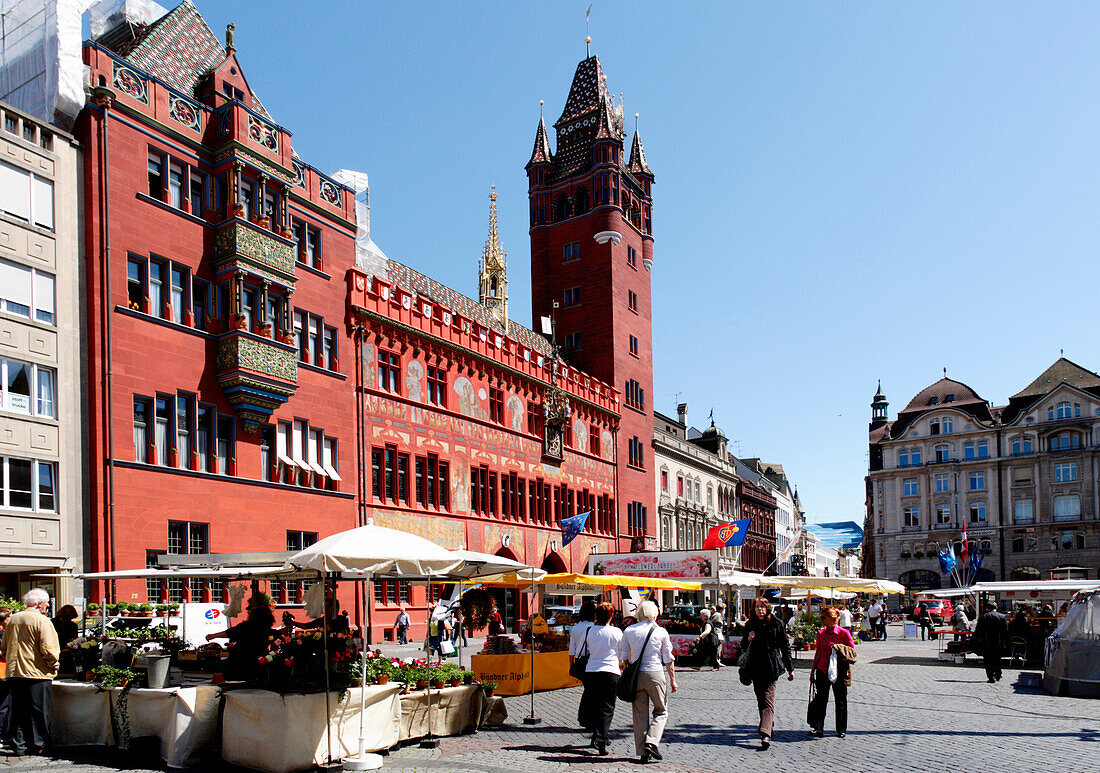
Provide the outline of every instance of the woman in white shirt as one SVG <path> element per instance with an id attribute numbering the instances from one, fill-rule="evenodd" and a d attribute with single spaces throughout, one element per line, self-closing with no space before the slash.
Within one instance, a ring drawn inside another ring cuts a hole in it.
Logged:
<path id="1" fill-rule="evenodd" d="M 615 611 L 610 603 L 604 602 L 597 606 L 594 625 L 587 634 L 587 644 L 589 657 L 586 669 L 587 674 L 582 702 L 591 707 L 594 727 L 593 744 L 600 756 L 607 756 L 608 731 L 612 721 L 615 707 L 617 686 L 621 672 L 619 656 L 619 645 L 622 639 L 622 633 L 616 626 L 608 625 Z"/>
<path id="2" fill-rule="evenodd" d="M 668 688 L 673 692 L 677 690 L 671 641 L 667 631 L 655 623 L 658 611 L 653 601 L 643 601 L 637 612 L 639 622 L 625 629 L 619 648 L 620 660 L 634 662 L 641 658 L 638 681 L 638 689 L 633 705 L 633 725 L 636 750 L 641 764 L 663 759 L 659 745 L 667 719 L 666 703 Z M 651 701 L 653 707 L 652 718 L 648 712 Z"/>
<path id="3" fill-rule="evenodd" d="M 595 620 L 596 604 L 591 600 L 587 600 L 582 603 L 578 613 L 578 622 L 571 630 L 570 634 L 569 653 L 571 665 L 580 659 L 589 657 L 587 638 Z M 589 696 L 586 689 L 578 706 L 578 722 L 585 731 L 590 734 L 594 732 L 594 720 L 591 702 L 586 700 Z M 586 679 L 582 677 L 582 684 L 586 684 Z"/>

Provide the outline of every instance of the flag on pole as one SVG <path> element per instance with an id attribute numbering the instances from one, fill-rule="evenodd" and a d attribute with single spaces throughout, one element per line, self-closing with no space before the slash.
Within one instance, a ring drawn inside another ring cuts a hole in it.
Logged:
<path id="1" fill-rule="evenodd" d="M 562 547 L 567 546 L 584 528 L 586 521 L 590 514 L 589 511 L 565 519 L 561 521 Z"/>
<path id="2" fill-rule="evenodd" d="M 966 521 L 964 517 L 962 524 L 961 547 L 960 549 L 959 563 L 964 569 L 967 567 L 969 555 L 968 540 L 966 528 Z"/>
<path id="3" fill-rule="evenodd" d="M 716 526 L 710 528 L 702 547 L 703 549 L 722 548 L 743 545 L 752 519 L 748 518 Z"/>
<path id="4" fill-rule="evenodd" d="M 795 551 L 799 544 L 802 531 L 802 527 L 799 527 L 791 538 L 789 543 L 777 557 L 776 564 L 780 564 L 786 561 Z"/>
<path id="5" fill-rule="evenodd" d="M 941 573 L 946 576 L 951 573 L 956 566 L 957 562 L 954 552 L 953 546 L 949 543 L 944 548 L 939 551 L 939 558 L 941 569 Z"/>

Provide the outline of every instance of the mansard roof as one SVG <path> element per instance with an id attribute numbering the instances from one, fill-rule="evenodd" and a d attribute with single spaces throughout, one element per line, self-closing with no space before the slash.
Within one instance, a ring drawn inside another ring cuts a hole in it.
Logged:
<path id="1" fill-rule="evenodd" d="M 944 377 L 918 393 L 898 415 L 897 419 L 890 425 L 891 438 L 899 438 L 906 429 L 921 415 L 929 411 L 946 408 L 953 408 L 971 415 L 975 420 L 983 422 L 992 422 L 992 416 L 988 402 L 981 398 L 972 388 L 961 382 Z M 879 433 L 880 438 L 885 433 Z"/>

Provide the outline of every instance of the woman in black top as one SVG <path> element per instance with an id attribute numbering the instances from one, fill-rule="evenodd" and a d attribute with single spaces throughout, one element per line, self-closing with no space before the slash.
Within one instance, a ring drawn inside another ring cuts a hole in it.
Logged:
<path id="1" fill-rule="evenodd" d="M 769 747 L 772 735 L 774 716 L 774 698 L 777 680 L 783 671 L 787 671 L 789 681 L 794 679 L 789 643 L 783 624 L 771 612 L 770 602 L 763 598 L 758 598 L 741 643 L 741 653 L 748 653 L 743 667 L 751 679 L 758 703 L 760 718 L 758 730 L 761 740 L 761 751 Z"/>
<path id="2" fill-rule="evenodd" d="M 215 638 L 227 637 L 229 641 L 228 655 L 225 671 L 226 678 L 235 681 L 256 682 L 261 674 L 259 658 L 267 654 L 271 638 L 276 633 L 273 629 L 274 615 L 267 606 L 250 609 L 246 620 L 222 632 L 209 634 L 206 638 L 210 641 Z"/>

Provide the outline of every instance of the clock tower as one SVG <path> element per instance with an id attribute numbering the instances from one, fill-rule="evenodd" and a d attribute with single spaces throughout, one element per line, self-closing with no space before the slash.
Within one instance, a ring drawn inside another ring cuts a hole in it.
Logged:
<path id="1" fill-rule="evenodd" d="M 506 333 L 508 329 L 507 256 L 500 242 L 498 232 L 498 222 L 495 186 L 491 187 L 490 202 L 489 234 L 483 250 L 483 256 L 479 266 L 479 302 L 493 313 Z"/>
<path id="2" fill-rule="evenodd" d="M 598 57 L 592 55 L 578 64 L 561 117 L 556 121 L 556 152 L 551 151 L 545 123 L 540 116 L 532 155 L 526 167 L 529 184 L 533 319 L 554 315 L 557 339 L 567 362 L 613 386 L 620 392 L 621 419 L 614 443 L 618 471 L 618 533 L 620 550 L 657 549 L 652 456 L 652 411 L 645 398 L 652 391 L 651 280 L 653 253 L 651 188 L 654 181 L 636 128 L 628 155 L 625 151 L 623 106 L 612 98 Z"/>

